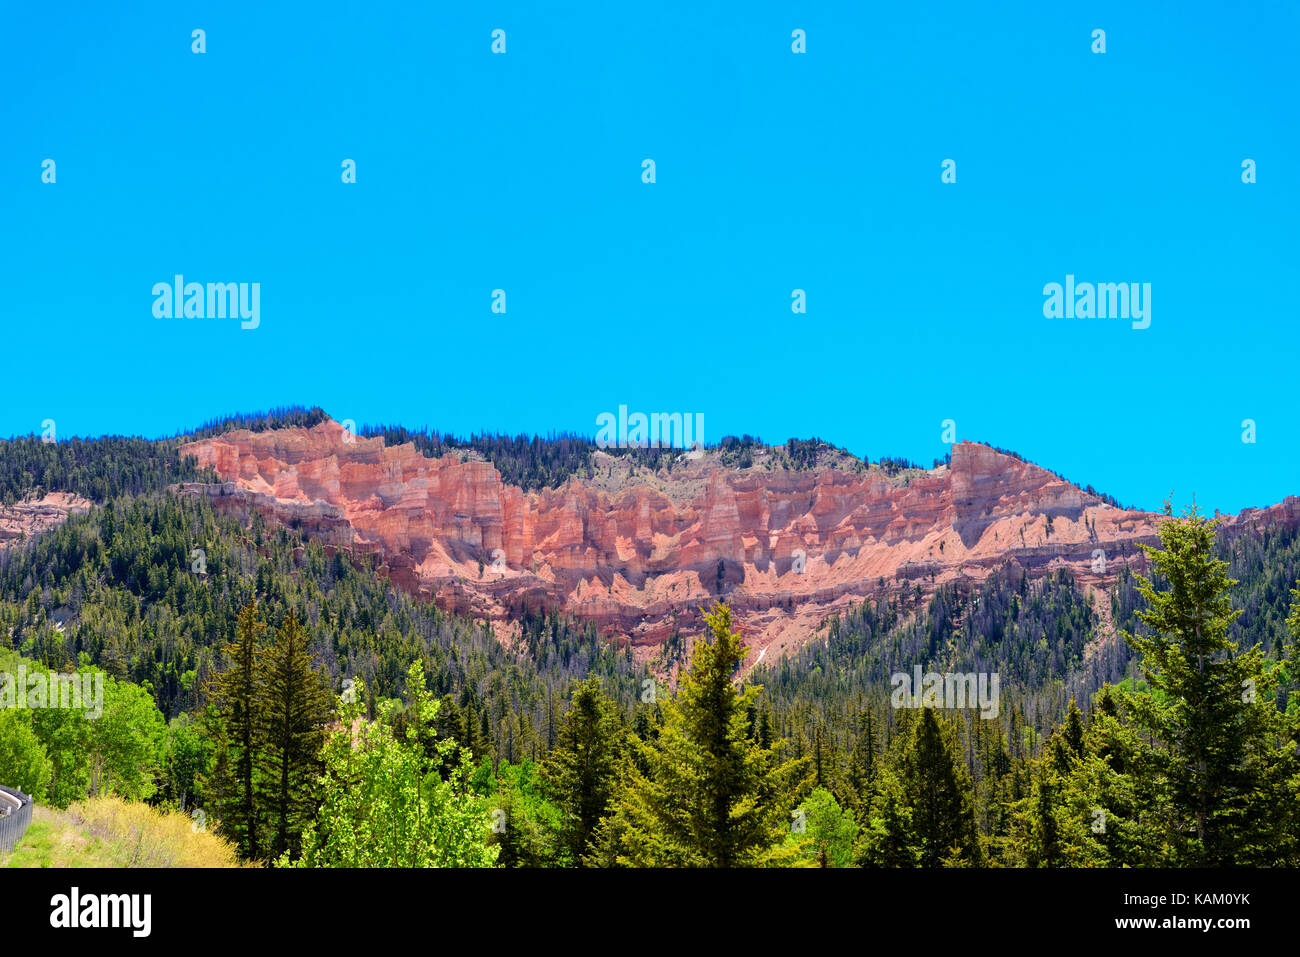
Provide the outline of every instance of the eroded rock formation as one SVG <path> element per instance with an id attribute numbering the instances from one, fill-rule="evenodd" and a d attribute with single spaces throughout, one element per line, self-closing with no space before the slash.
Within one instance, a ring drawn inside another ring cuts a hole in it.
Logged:
<path id="1" fill-rule="evenodd" d="M 64 492 L 52 492 L 39 499 L 21 502 L 8 506 L 0 506 L 0 548 L 28 539 L 62 523 L 71 515 L 86 513 L 92 505 L 90 501 L 77 495 Z"/>
<path id="2" fill-rule="evenodd" d="M 713 453 L 680 457 L 671 469 L 652 474 L 598 453 L 601 478 L 531 493 L 505 483 L 488 462 L 425 458 L 411 444 L 385 447 L 382 440 L 353 437 L 331 420 L 313 428 L 231 433 L 190 443 L 181 450 L 216 470 L 225 484 L 184 486 L 186 493 L 208 495 L 216 506 L 296 524 L 326 544 L 374 552 L 395 584 L 450 608 L 504 625 L 524 609 L 564 609 L 649 650 L 679 627 L 689 634 L 698 626 L 698 609 L 720 595 L 730 602 L 750 641 L 766 656 L 805 642 L 821 619 L 871 595 L 966 578 L 980 580 L 1003 563 L 1017 562 L 1034 575 L 1067 565 L 1086 583 L 1097 583 L 1123 563 L 1141 559 L 1137 544 L 1155 542 L 1158 514 L 1116 508 L 1043 469 L 973 442 L 954 445 L 949 466 L 890 474 L 875 466 L 790 470 L 759 461 L 745 470 L 724 467 Z M 1227 519 L 1230 526 L 1300 522 L 1300 498 Z"/>

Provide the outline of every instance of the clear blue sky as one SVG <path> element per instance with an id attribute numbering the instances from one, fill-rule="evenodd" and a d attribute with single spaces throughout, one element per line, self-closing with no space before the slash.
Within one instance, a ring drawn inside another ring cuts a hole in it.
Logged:
<path id="1" fill-rule="evenodd" d="M 942 456 L 940 421 L 954 418 L 958 437 L 996 443 L 1134 504 L 1155 508 L 1167 493 L 1229 511 L 1300 493 L 1296 408 L 1300 9 L 1295 3 L 1025 3 L 521 3 L 517 4 L 163 3 L 10 5 L 0 31 L 0 278 L 5 380 L 0 436 L 32 432 L 51 417 L 62 435 L 169 434 L 219 414 L 293 403 L 320 405 L 336 418 L 468 430 L 589 432 L 603 410 L 703 412 L 708 440 L 748 431 L 772 442 L 817 435 L 864 455 Z M 237 321 L 154 319 L 152 286 L 179 273 L 194 281 L 261 282 L 261 328 L 242 332 Z M 1153 324 L 1043 318 L 1043 286 L 1070 273 L 1082 281 L 1151 282 Z M 807 290 L 808 314 L 791 314 L 792 289 Z M 507 315 L 489 311 L 494 288 L 507 290 Z M 340 183 L 343 159 L 358 162 L 358 183 Z M 490 53 L 492 29 L 506 30 L 507 54 Z M 1241 183 L 1242 159 L 1257 161 L 1258 183 Z M 957 160 L 957 184 L 939 182 L 945 158 Z M 792 29 L 806 30 L 808 53 L 791 53 Z M 1240 441 L 1244 418 L 1257 420 L 1257 444 Z M 1092 29 L 1106 30 L 1107 53 L 1090 52 Z M 642 159 L 657 161 L 657 183 L 641 183 Z M 207 53 L 191 53 L 192 29 L 206 30 Z M 43 159 L 56 160 L 57 183 L 41 184 Z"/>

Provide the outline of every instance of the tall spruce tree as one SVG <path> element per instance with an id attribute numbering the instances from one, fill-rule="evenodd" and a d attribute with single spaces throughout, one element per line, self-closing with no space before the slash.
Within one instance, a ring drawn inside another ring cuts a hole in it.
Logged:
<path id="1" fill-rule="evenodd" d="M 782 760 L 777 749 L 764 748 L 749 732 L 748 708 L 761 692 L 755 685 L 737 689 L 734 677 L 747 652 L 733 628 L 730 608 L 717 603 L 704 617 L 712 638 L 696 643 L 689 672 L 683 676 L 676 696 L 663 705 L 663 722 L 657 736 L 639 745 L 646 772 L 631 761 L 614 815 L 601 828 L 617 840 L 618 849 L 612 856 L 619 864 L 635 866 L 690 866 L 713 867 L 760 866 L 792 862 L 798 850 L 783 844 L 791 829 L 792 813 L 809 789 L 808 760 Z"/>
<path id="2" fill-rule="evenodd" d="M 1287 786 L 1296 768 L 1295 725 L 1275 704 L 1282 671 L 1266 661 L 1258 645 L 1242 652 L 1229 635 L 1229 627 L 1242 612 L 1233 609 L 1227 592 L 1237 582 L 1226 577 L 1227 563 L 1214 556 L 1216 520 L 1205 519 L 1194 506 L 1175 518 L 1169 504 L 1159 532 L 1162 547 L 1142 546 L 1153 567 L 1153 577 L 1138 576 L 1139 590 L 1149 606 L 1137 615 L 1150 630 L 1148 635 L 1125 633 L 1125 638 L 1138 653 L 1149 690 L 1125 694 L 1132 722 L 1159 745 L 1149 752 L 1169 805 L 1167 839 L 1172 861 L 1197 866 L 1274 863 L 1277 858 L 1279 799 L 1286 806 L 1297 800 Z"/>
<path id="3" fill-rule="evenodd" d="M 860 819 L 864 819 L 875 792 L 878 758 L 878 739 L 875 716 L 870 709 L 864 709 L 859 713 L 857 735 L 850 757 L 848 779 L 852 792 L 853 806 Z"/>
<path id="4" fill-rule="evenodd" d="M 561 810 L 560 839 L 570 862 L 576 865 L 591 851 L 590 842 L 602 818 L 607 814 L 629 748 L 628 733 L 614 703 L 602 693 L 597 679 L 589 678 L 576 687 L 570 708 L 559 723 L 554 747 L 545 760 L 542 771 L 545 791 Z"/>
<path id="5" fill-rule="evenodd" d="M 862 855 L 865 863 L 878 866 L 904 866 L 914 861 L 917 866 L 930 868 L 960 864 L 966 866 L 983 864 L 983 855 L 975 819 L 970 775 L 959 757 L 954 728 L 950 722 L 938 718 L 932 708 L 926 707 L 910 720 L 891 763 L 881 775 L 880 796 L 868 828 L 868 839 Z"/>
<path id="6" fill-rule="evenodd" d="M 920 850 L 919 864 L 923 867 L 935 867 L 957 847 L 959 859 L 969 864 L 980 864 L 982 857 L 971 798 L 973 788 L 969 774 L 960 759 L 953 725 L 947 721 L 941 722 L 933 709 L 923 708 L 913 726 L 913 735 L 903 752 L 899 770 L 903 791 L 910 809 L 912 834 Z"/>
<path id="7" fill-rule="evenodd" d="M 215 744 L 216 757 L 212 774 L 207 786 L 219 804 L 220 830 L 235 843 L 244 857 L 255 860 L 264 852 L 260 837 L 261 810 L 257 777 L 259 660 L 262 649 L 265 627 L 255 602 L 242 607 L 237 616 L 235 639 L 225 645 L 224 652 L 231 666 L 211 678 L 208 689 L 210 706 L 204 713 L 205 730 Z"/>
<path id="8" fill-rule="evenodd" d="M 324 680 L 314 667 L 314 654 L 309 650 L 307 633 L 292 611 L 278 628 L 274 639 L 260 656 L 257 713 L 262 743 L 263 778 L 272 837 L 271 854 L 277 858 L 287 851 L 296 854 L 302 830 L 315 814 L 319 803 L 317 782 L 323 770 L 321 751 L 325 738 L 325 728 L 333 713 L 333 700 Z"/>

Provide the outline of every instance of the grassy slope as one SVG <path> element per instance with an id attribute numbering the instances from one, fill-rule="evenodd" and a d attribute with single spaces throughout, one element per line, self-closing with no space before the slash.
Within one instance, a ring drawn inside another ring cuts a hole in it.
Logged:
<path id="1" fill-rule="evenodd" d="M 37 805 L 30 828 L 11 855 L 0 854 L 0 866 L 70 868 L 95 867 L 239 867 L 232 846 L 209 831 L 196 832 L 190 816 L 174 811 L 161 811 L 143 804 L 126 802 L 116 798 L 96 798 L 74 804 L 66 813 Z"/>

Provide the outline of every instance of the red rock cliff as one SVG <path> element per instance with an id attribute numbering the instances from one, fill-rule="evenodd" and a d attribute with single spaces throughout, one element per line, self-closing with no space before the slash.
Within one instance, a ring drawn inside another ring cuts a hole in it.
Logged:
<path id="1" fill-rule="evenodd" d="M 720 594 L 730 602 L 753 645 L 777 653 L 805 641 L 823 616 L 903 584 L 930 592 L 937 583 L 964 578 L 980 579 L 1005 562 L 1018 562 L 1035 575 L 1068 564 L 1085 583 L 1102 579 L 1095 557 L 1104 553 L 1108 572 L 1138 557 L 1137 543 L 1155 541 L 1157 515 L 1114 508 L 1045 470 L 973 442 L 954 445 L 949 466 L 891 476 L 880 469 L 727 469 L 710 453 L 652 475 L 598 453 L 601 477 L 533 493 L 505 484 L 489 462 L 425 458 L 411 444 L 385 447 L 381 439 L 354 438 L 329 420 L 311 429 L 233 432 L 188 444 L 181 450 L 218 471 L 225 485 L 185 487 L 228 509 L 256 509 L 275 521 L 297 521 L 320 541 L 378 553 L 395 584 L 454 609 L 504 623 L 525 608 L 563 608 L 643 647 L 659 644 L 676 624 L 689 633 L 697 625 L 698 609 Z M 1300 522 L 1300 498 L 1230 519 L 1228 524 Z M 618 467 L 618 480 L 604 479 Z"/>

